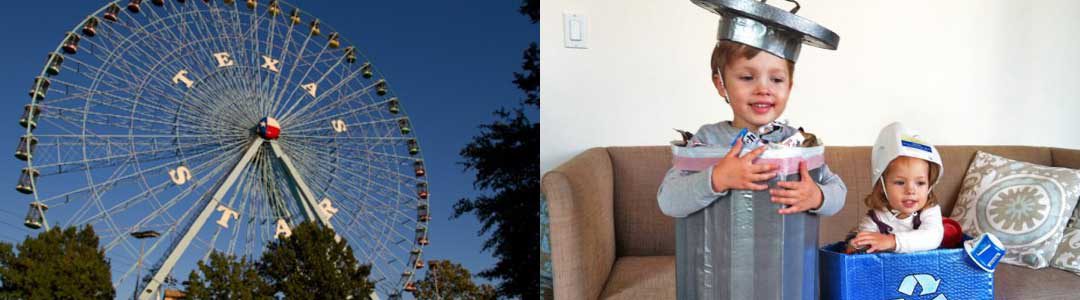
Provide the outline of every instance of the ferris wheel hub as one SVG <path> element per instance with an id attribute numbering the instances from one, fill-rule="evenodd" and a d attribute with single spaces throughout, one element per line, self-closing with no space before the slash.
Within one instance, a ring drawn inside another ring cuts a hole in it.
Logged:
<path id="1" fill-rule="evenodd" d="M 257 127 L 257 131 L 260 136 L 265 139 L 271 140 L 276 139 L 279 137 L 281 130 L 279 122 L 275 118 L 267 116 L 260 120 Z"/>

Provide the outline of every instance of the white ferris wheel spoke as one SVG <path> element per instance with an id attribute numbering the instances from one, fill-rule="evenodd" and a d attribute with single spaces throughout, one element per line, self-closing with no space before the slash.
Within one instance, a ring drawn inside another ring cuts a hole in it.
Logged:
<path id="1" fill-rule="evenodd" d="M 217 208 L 221 199 L 230 188 L 243 169 L 248 165 L 254 155 L 262 145 L 262 140 L 256 140 L 249 146 L 240 159 L 217 188 L 214 194 L 210 197 L 198 216 L 194 219 L 176 245 L 172 248 L 151 279 L 139 294 L 141 299 L 149 299 L 160 284 L 165 283 L 165 278 L 169 273 L 176 262 L 186 249 L 187 244 L 190 243 L 211 213 Z"/>

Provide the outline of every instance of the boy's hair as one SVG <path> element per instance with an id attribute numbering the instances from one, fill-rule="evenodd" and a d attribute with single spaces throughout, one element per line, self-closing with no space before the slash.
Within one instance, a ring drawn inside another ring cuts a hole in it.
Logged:
<path id="1" fill-rule="evenodd" d="M 751 59 L 763 51 L 760 49 L 743 44 L 727 40 L 721 40 L 714 47 L 711 58 L 711 71 L 713 76 L 717 76 L 727 62 L 741 56 L 746 59 Z M 795 63 L 789 60 L 785 60 L 788 66 L 789 84 L 793 83 L 793 75 Z"/>
<path id="2" fill-rule="evenodd" d="M 868 208 L 875 210 L 879 210 L 888 211 L 888 204 L 882 184 L 883 180 L 877 180 L 870 194 L 865 197 L 864 201 Z M 929 182 L 932 183 L 936 181 L 939 167 L 937 164 L 926 162 L 929 166 Z M 931 207 L 939 204 L 934 191 L 930 190 L 927 197 L 927 201 L 924 208 Z M 883 177 L 890 172 L 891 166 L 882 174 Z"/>

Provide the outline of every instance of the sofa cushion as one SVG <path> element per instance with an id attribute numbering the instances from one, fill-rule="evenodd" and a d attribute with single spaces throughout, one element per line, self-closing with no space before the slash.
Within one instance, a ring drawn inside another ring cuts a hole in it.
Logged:
<path id="1" fill-rule="evenodd" d="M 672 299 L 676 298 L 675 269 L 675 256 L 625 256 L 617 259 L 611 272 L 600 299 Z"/>
<path id="2" fill-rule="evenodd" d="M 1047 167 L 1013 160 L 983 152 L 978 152 L 968 168 L 959 197 L 953 211 L 953 217 L 963 226 L 965 234 L 976 236 L 985 232 L 994 233 L 1005 245 L 1008 251 L 1001 262 L 1036 268 L 1046 267 L 1056 251 L 1061 240 L 1063 230 L 1080 194 L 1080 172 L 1070 169 Z"/>
<path id="3" fill-rule="evenodd" d="M 825 245 L 843 240 L 846 234 L 858 225 L 859 220 L 865 215 L 867 208 L 862 200 L 870 191 L 870 168 L 869 164 L 871 154 L 870 147 L 864 146 L 827 146 L 825 153 L 826 164 L 830 170 L 841 178 L 848 190 L 844 207 L 836 215 L 821 218 L 819 230 L 819 245 Z"/>
<path id="4" fill-rule="evenodd" d="M 656 197 L 659 186 L 671 165 L 672 157 L 670 147 L 658 146 L 656 147 L 609 147 L 608 151 L 612 161 L 614 197 L 613 209 L 614 225 L 616 243 L 615 247 L 617 256 L 642 256 L 675 255 L 674 218 L 666 216 L 661 212 Z"/>
<path id="5" fill-rule="evenodd" d="M 1053 268 L 1047 268 L 1035 270 L 1024 267 L 1003 264 L 999 264 L 995 271 L 994 289 L 996 299 L 1017 299 L 1030 300 L 1053 299 L 1076 299 L 1076 287 L 1080 285 L 1080 277 L 1065 271 Z"/>

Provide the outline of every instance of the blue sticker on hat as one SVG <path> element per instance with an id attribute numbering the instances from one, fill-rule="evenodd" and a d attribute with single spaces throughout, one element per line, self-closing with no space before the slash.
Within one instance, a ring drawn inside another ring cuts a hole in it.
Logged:
<path id="1" fill-rule="evenodd" d="M 931 152 L 932 154 L 932 150 L 929 146 L 915 142 L 907 140 L 902 140 L 901 143 L 902 146 L 920 150 L 927 152 Z"/>

